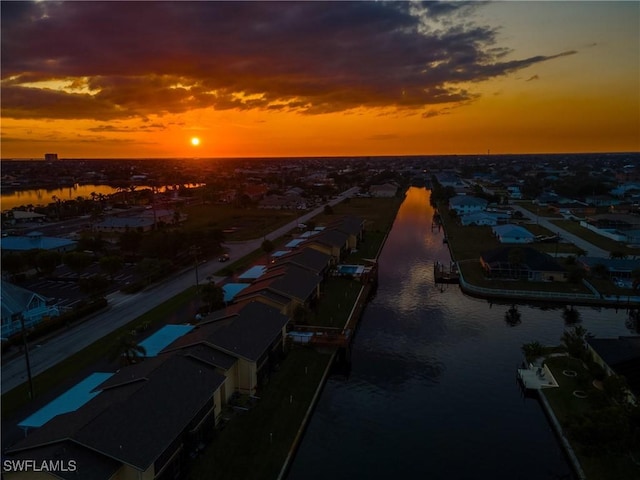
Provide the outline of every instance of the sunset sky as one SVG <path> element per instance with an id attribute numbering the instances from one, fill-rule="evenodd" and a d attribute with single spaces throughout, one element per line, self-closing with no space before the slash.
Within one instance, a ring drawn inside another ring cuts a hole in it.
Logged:
<path id="1" fill-rule="evenodd" d="M 45 152 L 56 152 L 61 158 L 212 157 L 403 155 L 504 153 L 640 151 L 640 2 L 375 2 L 69 2 L 1 2 L 2 158 L 42 158 Z"/>

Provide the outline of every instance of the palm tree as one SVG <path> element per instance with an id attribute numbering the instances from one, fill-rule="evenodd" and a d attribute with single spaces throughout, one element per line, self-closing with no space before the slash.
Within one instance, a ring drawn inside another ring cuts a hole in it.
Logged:
<path id="1" fill-rule="evenodd" d="M 136 363 L 141 359 L 145 357 L 147 352 L 145 348 L 139 344 L 132 332 L 119 336 L 114 347 L 112 357 L 119 358 L 123 365 L 130 365 Z"/>

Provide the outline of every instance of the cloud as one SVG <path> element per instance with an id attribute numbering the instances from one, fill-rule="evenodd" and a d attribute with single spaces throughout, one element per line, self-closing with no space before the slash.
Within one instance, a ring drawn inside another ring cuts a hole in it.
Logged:
<path id="1" fill-rule="evenodd" d="M 112 120 L 183 112 L 197 108 L 282 111 L 292 111 L 312 115 L 348 111 L 362 107 L 421 112 L 434 105 L 476 100 L 476 93 L 459 86 L 497 77 L 575 52 L 505 61 L 509 48 L 497 44 L 495 28 L 473 24 L 473 13 L 484 5 L 479 2 L 142 2 L 1 2 L 2 116 L 14 118 L 48 118 Z M 52 88 L 56 81 L 67 87 Z"/>

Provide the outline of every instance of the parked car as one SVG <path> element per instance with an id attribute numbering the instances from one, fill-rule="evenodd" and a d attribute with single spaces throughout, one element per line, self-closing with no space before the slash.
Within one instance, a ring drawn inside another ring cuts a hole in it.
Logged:
<path id="1" fill-rule="evenodd" d="M 229 255 L 225 253 L 219 257 L 219 262 L 225 262 L 229 260 L 230 259 Z"/>

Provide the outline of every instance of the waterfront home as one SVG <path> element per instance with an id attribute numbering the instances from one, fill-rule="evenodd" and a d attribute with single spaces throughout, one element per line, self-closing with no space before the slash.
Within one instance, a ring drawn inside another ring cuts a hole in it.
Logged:
<path id="1" fill-rule="evenodd" d="M 331 256 L 334 264 L 340 262 L 343 257 L 345 257 L 350 250 L 349 243 L 349 234 L 335 230 L 326 229 L 318 235 L 316 235 L 304 242 L 304 246 L 316 249 Z"/>
<path id="2" fill-rule="evenodd" d="M 500 279 L 516 279 L 532 281 L 567 281 L 567 271 L 549 255 L 530 247 L 513 246 L 515 247 L 500 247 L 481 253 L 480 262 L 488 277 Z"/>
<path id="3" fill-rule="evenodd" d="M 294 251 L 278 256 L 276 260 L 274 260 L 274 266 L 277 267 L 288 265 L 294 265 L 305 269 L 324 279 L 326 277 L 331 266 L 331 256 L 318 250 L 311 248 L 302 248 L 302 249 Z"/>
<path id="4" fill-rule="evenodd" d="M 585 256 L 577 259 L 578 264 L 588 272 L 589 272 L 597 265 L 602 265 L 606 268 L 608 277 L 619 283 L 626 284 L 631 288 L 632 284 L 632 272 L 640 267 L 640 262 L 636 259 L 606 258 Z"/>
<path id="5" fill-rule="evenodd" d="M 339 219 L 329 223 L 326 227 L 326 230 L 335 230 L 344 233 L 349 237 L 347 239 L 348 249 L 357 249 L 364 236 L 365 228 L 365 221 L 361 217 L 351 216 L 344 216 Z"/>
<path id="6" fill-rule="evenodd" d="M 271 268 L 248 287 L 237 294 L 234 299 L 236 303 L 243 303 L 254 300 L 279 308 L 284 314 L 292 316 L 297 307 L 311 307 L 319 296 L 322 277 L 302 267 L 291 264 L 277 265 Z"/>
<path id="7" fill-rule="evenodd" d="M 521 226 L 512 224 L 507 224 L 503 225 L 497 225 L 491 228 L 494 234 L 501 243 L 507 243 L 511 244 L 522 243 L 520 244 L 529 243 L 533 243 L 535 239 L 535 235 L 525 228 Z"/>
<path id="8" fill-rule="evenodd" d="M 494 226 L 498 224 L 499 219 L 499 215 L 495 213 L 481 212 L 472 212 L 474 213 L 465 214 L 460 217 L 461 225 L 466 226 L 470 225 L 487 226 Z"/>
<path id="9" fill-rule="evenodd" d="M 458 215 L 468 214 L 469 213 L 483 211 L 487 209 L 488 201 L 484 199 L 476 197 L 464 195 L 457 195 L 449 199 L 449 210 L 455 210 Z"/>
<path id="10" fill-rule="evenodd" d="M 221 406 L 221 388 L 226 379 L 211 362 L 206 362 L 191 355 L 175 354 L 148 359 L 141 363 L 124 368 L 93 389 L 82 393 L 74 392 L 73 401 L 78 403 L 68 410 L 61 400 L 72 401 L 63 395 L 21 423 L 28 436 L 8 449 L 2 460 L 29 460 L 39 465 L 56 460 L 58 466 L 53 472 L 39 471 L 37 478 L 72 478 L 82 478 L 101 480 L 137 478 L 145 480 L 180 477 L 189 458 L 197 453 L 212 437 Z M 34 479 L 34 472 L 17 470 L 3 471 L 3 479 Z M 41 423 L 42 415 L 54 417 Z"/>
<path id="11" fill-rule="evenodd" d="M 36 293 L 2 280 L 1 283 L 1 338 L 8 338 L 22 331 L 22 321 L 23 319 L 25 328 L 29 329 L 35 326 L 45 319 L 51 317 L 55 317 L 59 315 L 59 311 L 57 307 L 48 305 L 46 298 Z"/>
<path id="12" fill-rule="evenodd" d="M 284 341 L 289 318 L 277 309 L 257 301 L 251 301 L 246 303 L 234 305 L 210 314 L 191 331 L 165 348 L 161 355 L 170 355 L 176 352 L 192 355 L 204 362 L 214 365 L 227 380 L 221 394 L 221 399 L 227 399 L 236 391 L 244 393 L 255 394 L 257 390 L 267 379 L 284 354 Z"/>

